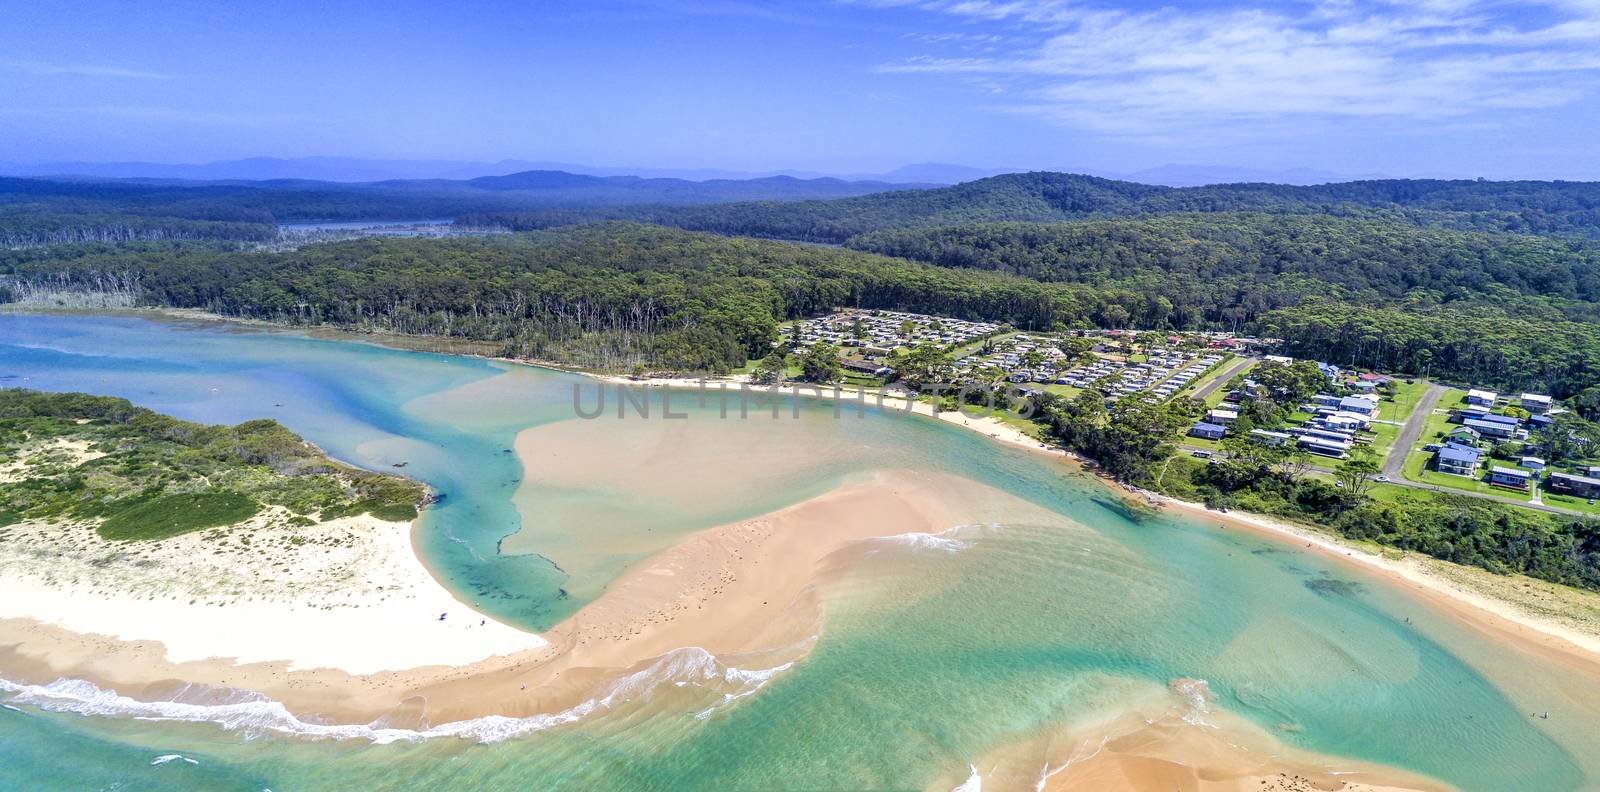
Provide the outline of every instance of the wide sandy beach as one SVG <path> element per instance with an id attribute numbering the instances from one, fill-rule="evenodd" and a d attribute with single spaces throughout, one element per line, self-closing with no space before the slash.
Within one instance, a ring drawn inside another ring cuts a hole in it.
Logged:
<path id="1" fill-rule="evenodd" d="M 28 620 L 79 633 L 135 643 L 160 643 L 168 660 L 177 664 L 225 657 L 242 664 L 281 662 L 290 670 L 329 668 L 361 674 L 431 665 L 457 665 L 544 646 L 542 638 L 480 616 L 437 582 L 415 555 L 410 538 L 411 525 L 359 516 L 308 527 L 286 527 L 285 516 L 268 514 L 225 532 L 200 532 L 152 543 L 130 544 L 102 540 L 90 526 L 10 525 L 0 552 L 0 619 L 8 636 L 22 636 L 21 650 L 30 646 Z"/>

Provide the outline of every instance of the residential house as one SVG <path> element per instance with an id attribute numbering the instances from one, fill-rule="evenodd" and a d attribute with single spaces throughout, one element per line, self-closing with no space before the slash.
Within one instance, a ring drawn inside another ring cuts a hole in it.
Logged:
<path id="1" fill-rule="evenodd" d="M 1476 430 L 1484 437 L 1495 439 L 1508 439 L 1514 436 L 1516 429 L 1514 424 L 1478 419 L 1468 418 L 1463 423 L 1466 427 Z"/>
<path id="2" fill-rule="evenodd" d="M 1328 429 L 1322 429 L 1303 426 L 1293 431 L 1297 436 L 1317 438 L 1348 443 L 1353 443 L 1353 433 Z"/>
<path id="3" fill-rule="evenodd" d="M 1547 466 L 1546 462 L 1542 458 L 1531 456 L 1524 456 L 1519 459 L 1519 465 L 1524 468 L 1535 471 L 1540 471 L 1545 470 Z"/>
<path id="4" fill-rule="evenodd" d="M 1293 436 L 1287 433 L 1260 429 L 1254 429 L 1249 433 L 1252 439 L 1274 446 L 1280 446 L 1284 445 L 1293 439 Z"/>
<path id="5" fill-rule="evenodd" d="M 861 373 L 877 377 L 883 377 L 893 373 L 893 369 L 884 366 L 880 363 L 873 361 L 849 358 L 840 360 L 842 368 L 852 372 Z"/>
<path id="6" fill-rule="evenodd" d="M 1561 472 L 1552 472 L 1547 477 L 1547 487 L 1551 492 L 1585 498 L 1600 498 L 1600 478 Z M 1600 473 L 1600 469 L 1595 472 Z"/>
<path id="7" fill-rule="evenodd" d="M 1329 439 L 1303 434 L 1297 440 L 1298 447 L 1302 448 L 1313 454 L 1335 458 L 1343 458 L 1352 446 L 1350 442 Z"/>
<path id="8" fill-rule="evenodd" d="M 1459 426 L 1454 428 L 1448 433 L 1447 438 L 1451 441 L 1460 443 L 1471 446 L 1477 446 L 1482 440 L 1482 434 L 1477 430 L 1467 426 Z"/>
<path id="9" fill-rule="evenodd" d="M 1493 407 L 1498 397 L 1497 393 L 1490 391 L 1475 389 L 1471 389 L 1466 396 L 1466 403 L 1474 406 Z"/>
<path id="10" fill-rule="evenodd" d="M 1523 409 L 1533 414 L 1540 414 L 1548 412 L 1553 405 L 1552 398 L 1547 395 L 1524 393 L 1520 397 L 1520 403 Z"/>
<path id="11" fill-rule="evenodd" d="M 1377 410 L 1377 400 L 1366 397 L 1355 396 L 1341 398 L 1337 406 L 1341 412 L 1347 412 L 1367 416 L 1373 415 Z"/>
<path id="12" fill-rule="evenodd" d="M 1439 472 L 1459 476 L 1474 477 L 1481 452 L 1476 449 L 1452 443 L 1441 447 L 1436 455 L 1436 467 Z"/>
<path id="13" fill-rule="evenodd" d="M 1227 431 L 1226 427 L 1217 424 L 1205 422 L 1201 422 L 1194 425 L 1188 432 L 1189 436 L 1213 440 L 1220 440 L 1225 436 Z"/>
<path id="14" fill-rule="evenodd" d="M 1492 466 L 1490 470 L 1490 476 L 1489 480 L 1491 484 L 1525 491 L 1529 489 L 1533 476 L 1532 472 L 1519 469 L 1500 466 Z"/>
<path id="15" fill-rule="evenodd" d="M 1208 421 L 1215 424 L 1230 424 L 1237 420 L 1238 416 L 1237 411 L 1218 408 L 1214 408 L 1208 412 L 1207 417 Z"/>

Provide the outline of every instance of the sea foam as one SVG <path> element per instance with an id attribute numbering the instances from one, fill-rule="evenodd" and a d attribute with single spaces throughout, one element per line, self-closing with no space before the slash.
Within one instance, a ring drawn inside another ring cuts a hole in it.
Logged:
<path id="1" fill-rule="evenodd" d="M 994 526 L 979 526 L 959 525 L 938 533 L 911 532 L 873 538 L 865 541 L 879 543 L 897 545 L 919 550 L 934 550 L 953 553 L 969 548 L 972 544 L 968 541 L 956 538 L 959 533 L 969 529 Z"/>
<path id="2" fill-rule="evenodd" d="M 953 788 L 950 792 L 981 792 L 982 788 L 982 778 L 975 765 L 969 765 L 970 769 L 970 774 L 968 778 L 959 785 Z"/>
<path id="3" fill-rule="evenodd" d="M 166 754 L 154 758 L 150 763 L 151 766 L 159 766 L 174 761 L 180 761 L 193 765 L 199 765 L 198 761 L 184 756 L 180 754 Z"/>
<path id="4" fill-rule="evenodd" d="M 59 679 L 44 685 L 21 684 L 0 678 L 0 694 L 7 694 L 11 703 L 32 706 L 46 711 L 141 720 L 210 723 L 228 731 L 277 734 L 318 739 L 361 740 L 382 744 L 451 737 L 491 744 L 567 724 L 642 698 L 659 686 L 694 687 L 721 693 L 721 703 L 700 714 L 701 718 L 725 704 L 752 694 L 792 666 L 792 662 L 756 671 L 725 665 L 701 647 L 687 647 L 668 652 L 644 669 L 626 675 L 609 684 L 601 695 L 559 712 L 517 718 L 493 715 L 418 729 L 393 728 L 370 724 L 326 724 L 304 721 L 289 711 L 282 703 L 247 691 L 235 691 L 226 703 L 195 703 L 176 700 L 141 701 L 101 688 L 83 679 Z"/>

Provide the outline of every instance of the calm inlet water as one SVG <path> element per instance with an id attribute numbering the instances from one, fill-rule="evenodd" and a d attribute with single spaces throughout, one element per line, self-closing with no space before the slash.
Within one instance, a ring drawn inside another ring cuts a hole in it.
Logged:
<path id="1" fill-rule="evenodd" d="M 1242 717 L 1298 748 L 1411 770 L 1468 789 L 1593 789 L 1600 774 L 1600 684 L 1491 642 L 1383 585 L 1284 546 L 1170 516 L 1135 522 L 1095 483 L 1066 475 L 1062 465 L 926 419 L 881 413 L 836 419 L 827 404 L 802 403 L 799 418 L 722 420 L 687 397 L 672 406 L 691 415 L 684 421 L 573 418 L 572 376 L 475 360 L 207 324 L 176 324 L 121 317 L 0 315 L 0 385 L 112 394 L 184 418 L 214 422 L 274 417 L 344 461 L 384 471 L 399 463 L 445 498 L 422 517 L 420 552 L 436 575 L 488 614 L 538 630 L 572 613 L 629 564 L 692 531 L 805 500 L 859 473 L 880 469 L 932 470 L 976 480 L 1063 517 L 1057 525 L 968 525 L 933 543 L 870 542 L 857 562 L 820 580 L 826 619 L 810 655 L 783 671 L 706 674 L 703 656 L 671 656 L 611 707 L 560 727 L 524 720 L 478 724 L 473 739 L 311 739 L 260 728 L 270 701 L 194 710 L 195 722 L 127 718 L 137 704 L 66 684 L 48 707 L 1 682 L 0 788 L 54 789 L 588 788 L 910 788 L 961 781 L 970 764 L 1019 743 L 1144 704 L 1170 701 L 1173 679 L 1205 679 L 1217 709 Z M 548 475 L 526 484 L 512 444 L 523 437 Z M 614 475 L 596 477 L 592 449 L 620 449 Z"/>

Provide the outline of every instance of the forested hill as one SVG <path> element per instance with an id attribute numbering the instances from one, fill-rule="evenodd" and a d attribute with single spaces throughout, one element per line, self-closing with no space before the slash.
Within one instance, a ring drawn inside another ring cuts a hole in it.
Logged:
<path id="1" fill-rule="evenodd" d="M 1422 228 L 1393 223 L 1325 215 L 1241 213 L 1186 213 L 1161 216 L 1039 224 L 1004 223 L 876 232 L 852 238 L 849 247 L 946 266 L 991 270 L 1042 280 L 1099 284 L 1147 278 L 1158 291 L 1173 287 L 1185 292 L 1264 286 L 1284 276 L 1305 276 L 1353 294 L 1393 301 L 1421 289 L 1447 300 L 1475 298 L 1501 290 L 1531 296 L 1600 304 L 1600 242 Z"/>
<path id="2" fill-rule="evenodd" d="M 463 223 L 528 230 L 582 220 L 631 219 L 719 233 L 841 244 L 860 234 L 887 229 L 924 228 L 1006 221 L 1044 222 L 1088 218 L 1153 215 L 1186 212 L 1256 212 L 1348 216 L 1443 228 L 1600 238 L 1600 182 L 1506 182 L 1419 180 L 1381 180 L 1310 186 L 1247 184 L 1168 188 L 1066 173 L 1039 172 L 1003 175 L 943 188 L 900 191 L 821 201 L 731 203 L 713 207 L 643 206 L 579 212 L 471 213 L 459 218 Z"/>
<path id="3" fill-rule="evenodd" d="M 85 245 L 0 252 L 0 303 L 53 304 L 61 293 L 117 289 L 131 303 L 200 308 L 232 316 L 502 342 L 507 353 L 618 371 L 653 368 L 718 372 L 741 365 L 776 340 L 779 322 L 844 306 L 906 310 L 1011 323 L 1021 329 L 1062 329 L 1076 327 L 1260 330 L 1288 341 L 1294 354 L 1491 386 L 1545 390 L 1563 397 L 1600 384 L 1600 325 L 1590 319 L 1596 303 L 1518 291 L 1542 282 L 1592 292 L 1592 269 L 1513 284 L 1513 276 L 1491 267 L 1491 282 L 1464 291 L 1448 289 L 1450 264 L 1389 262 L 1398 270 L 1425 274 L 1438 287 L 1396 291 L 1375 286 L 1388 276 L 1373 268 L 1369 284 L 1350 275 L 1360 265 L 1277 267 L 1229 262 L 1245 253 L 1227 252 L 1215 268 L 1188 271 L 1149 268 L 1131 253 L 1126 263 L 1036 281 L 983 267 L 944 267 L 852 250 L 679 231 L 645 224 L 586 225 L 483 239 L 370 239 L 309 246 L 286 252 L 242 252 L 198 243 Z M 1526 267 L 1532 273 L 1547 239 L 1518 243 L 1532 246 Z M 1561 256 L 1543 262 L 1552 273 L 1563 272 Z"/>
<path id="4" fill-rule="evenodd" d="M 556 171 L 532 171 L 470 180 L 402 180 L 358 184 L 289 180 L 253 182 L 97 181 L 0 178 L 0 248 L 83 242 L 180 239 L 220 239 L 258 242 L 274 238 L 278 223 L 305 221 L 409 220 L 448 218 L 478 212 L 518 211 L 542 207 L 591 207 L 646 203 L 675 205 L 768 199 L 834 198 L 907 187 L 885 183 L 784 177 L 703 181 L 586 176 Z"/>
<path id="5" fill-rule="evenodd" d="M 1042 328 L 1090 323 L 1109 295 L 990 273 L 948 269 L 848 250 L 717 236 L 644 225 L 614 224 L 576 227 L 527 235 L 442 239 L 368 239 L 308 246 L 288 252 L 245 252 L 204 244 L 162 243 L 70 246 L 0 252 L 0 303 L 65 293 L 117 289 L 139 304 L 190 308 L 294 324 L 322 324 L 503 342 L 507 353 L 615 371 L 641 366 L 723 372 L 769 350 L 780 321 L 846 306 L 904 309 Z"/>

